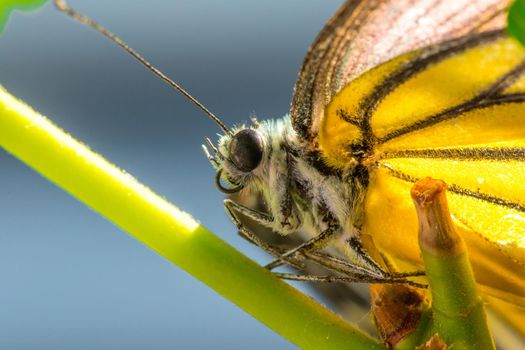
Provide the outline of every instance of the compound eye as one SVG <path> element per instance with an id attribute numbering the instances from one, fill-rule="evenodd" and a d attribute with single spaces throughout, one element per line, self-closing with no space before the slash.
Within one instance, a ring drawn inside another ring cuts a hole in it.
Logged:
<path id="1" fill-rule="evenodd" d="M 229 158 L 238 169 L 243 172 L 249 172 L 253 170 L 258 166 L 262 159 L 263 153 L 263 141 L 261 136 L 257 131 L 250 129 L 245 129 L 240 131 L 233 136 L 229 146 Z"/>

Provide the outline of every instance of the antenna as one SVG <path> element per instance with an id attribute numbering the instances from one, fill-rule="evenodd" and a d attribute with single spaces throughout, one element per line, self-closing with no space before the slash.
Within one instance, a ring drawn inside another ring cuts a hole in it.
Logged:
<path id="1" fill-rule="evenodd" d="M 129 46 L 123 41 L 111 32 L 94 21 L 90 18 L 79 13 L 70 7 L 68 5 L 65 0 L 53 0 L 55 7 L 60 11 L 71 17 L 75 20 L 88 26 L 94 29 L 110 40 L 112 41 L 121 47 L 149 70 L 167 83 L 178 91 L 191 102 L 203 111 L 226 133 L 231 136 L 232 132 L 211 112 L 203 105 L 173 80 L 171 79 L 155 67 L 137 52 Z"/>

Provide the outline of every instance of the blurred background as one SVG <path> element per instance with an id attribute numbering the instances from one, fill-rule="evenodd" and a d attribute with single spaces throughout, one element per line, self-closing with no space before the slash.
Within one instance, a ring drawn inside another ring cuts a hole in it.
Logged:
<path id="1" fill-rule="evenodd" d="M 5 152 L 0 150 L 0 336 L 0 349 L 136 349 L 211 348 L 290 349 L 294 346 L 190 276 L 154 253 Z M 219 129 L 199 110 L 113 44 L 92 30 L 71 20 L 48 5 L 35 12 L 13 14 L 0 40 L 0 84 L 95 150 L 192 215 L 226 241 L 257 261 L 265 262 L 269 259 L 259 250 L 240 239 L 222 208 L 222 196 L 213 185 L 214 172 L 199 147 L 207 135 L 214 140 Z M 324 24 L 343 1 L 247 1 L 175 0 L 125 1 L 70 1 L 71 5 L 113 31 L 163 71 L 180 83 L 228 125 L 245 121 L 254 113 L 261 119 L 281 117 L 288 112 L 294 83 L 306 50 Z"/>

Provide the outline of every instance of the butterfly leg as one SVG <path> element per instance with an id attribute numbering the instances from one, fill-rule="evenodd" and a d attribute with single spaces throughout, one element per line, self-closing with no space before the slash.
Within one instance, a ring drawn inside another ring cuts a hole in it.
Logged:
<path id="1" fill-rule="evenodd" d="M 287 258 L 293 257 L 304 252 L 306 252 L 318 249 L 323 246 L 331 239 L 336 235 L 341 232 L 341 227 L 337 224 L 331 224 L 327 229 L 323 231 L 318 235 L 310 239 L 305 242 L 281 255 L 280 259 L 277 259 L 264 266 L 270 270 L 277 268 L 283 264 L 282 259 Z"/>
<path id="2" fill-rule="evenodd" d="M 382 275 L 379 275 L 375 272 L 371 272 L 370 268 L 362 266 L 334 256 L 320 252 L 310 251 L 312 252 L 304 252 L 305 257 L 314 262 L 330 270 L 338 272 L 347 275 L 353 275 L 368 276 L 371 278 L 382 278 Z"/>
<path id="3" fill-rule="evenodd" d="M 288 280 L 301 281 L 317 282 L 332 283 L 361 283 L 384 284 L 403 284 L 412 286 L 418 288 L 426 289 L 428 286 L 421 284 L 408 280 L 404 279 L 390 279 L 378 278 L 372 277 L 368 275 L 346 275 L 342 276 L 322 275 L 307 275 L 283 273 L 274 273 L 277 277 Z"/>
<path id="4" fill-rule="evenodd" d="M 323 276 L 310 276 L 300 275 L 289 277 L 291 276 L 280 276 L 285 279 L 306 280 L 324 282 L 355 282 L 378 283 L 386 283 L 407 284 L 419 288 L 426 288 L 426 285 L 411 281 L 406 279 L 406 274 L 392 274 L 385 276 L 378 276 L 368 268 L 351 263 L 338 257 L 320 252 L 311 251 L 303 253 L 307 259 L 314 262 L 327 269 L 339 273 L 335 276 L 331 275 Z"/>
<path id="5" fill-rule="evenodd" d="M 240 236 L 255 245 L 259 247 L 282 262 L 290 265 L 301 270 L 304 266 L 294 259 L 290 258 L 289 259 L 283 258 L 281 252 L 276 249 L 265 242 L 243 225 L 241 221 L 237 217 L 236 213 L 242 214 L 252 219 L 263 226 L 270 228 L 272 228 L 273 222 L 273 218 L 269 215 L 259 211 L 252 209 L 228 199 L 224 200 L 225 209 L 230 218 L 237 228 Z"/>
<path id="6" fill-rule="evenodd" d="M 396 277 L 413 277 L 422 276 L 426 275 L 426 272 L 422 270 L 415 270 L 417 271 L 407 272 L 390 272 L 390 275 Z M 388 271 L 393 271 L 397 270 L 395 268 L 389 260 L 388 257 L 381 253 L 381 256 L 386 266 Z"/>
<path id="7" fill-rule="evenodd" d="M 387 273 L 369 254 L 363 246 L 360 239 L 356 237 L 352 237 L 346 241 L 351 249 L 355 254 L 356 261 L 358 266 L 362 266 L 362 268 L 366 269 L 370 274 L 378 278 L 385 277 Z"/>
<path id="8" fill-rule="evenodd" d="M 347 240 L 347 242 L 359 260 L 359 265 L 365 266 L 370 272 L 374 276 L 380 279 L 389 280 L 404 278 L 409 277 L 415 277 L 425 275 L 424 271 L 417 271 L 405 273 L 392 272 L 388 271 L 390 265 L 386 259 L 385 260 L 386 266 L 387 264 L 387 269 L 380 266 L 366 251 L 358 238 L 354 237 Z"/>

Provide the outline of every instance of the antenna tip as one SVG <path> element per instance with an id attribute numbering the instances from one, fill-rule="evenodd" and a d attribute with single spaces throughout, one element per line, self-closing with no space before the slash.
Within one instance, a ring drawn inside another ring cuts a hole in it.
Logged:
<path id="1" fill-rule="evenodd" d="M 61 11 L 65 11 L 69 8 L 65 0 L 53 0 L 53 5 L 54 3 L 55 7 Z"/>

